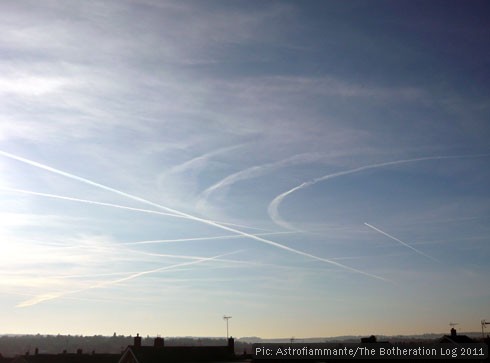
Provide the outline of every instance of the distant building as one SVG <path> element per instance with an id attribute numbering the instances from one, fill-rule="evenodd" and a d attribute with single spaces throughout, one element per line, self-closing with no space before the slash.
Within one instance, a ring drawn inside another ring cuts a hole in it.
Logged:
<path id="1" fill-rule="evenodd" d="M 78 348 L 77 353 L 68 353 L 67 354 L 65 350 L 62 354 L 39 354 L 37 347 L 33 355 L 27 353 L 24 355 L 15 357 L 10 363 L 117 363 L 121 354 L 98 354 L 94 353 L 88 354 L 83 354 L 82 350 Z"/>
<path id="2" fill-rule="evenodd" d="M 456 329 L 452 328 L 451 329 L 451 335 L 445 335 L 438 341 L 441 343 L 450 343 L 454 344 L 471 343 L 475 343 L 475 341 L 467 336 L 465 335 L 458 335 Z"/>
<path id="3" fill-rule="evenodd" d="M 365 337 L 361 338 L 361 343 L 376 343 L 377 341 L 377 340 L 376 336 L 372 335 L 369 337 Z"/>
<path id="4" fill-rule="evenodd" d="M 234 349 L 234 339 L 230 337 L 226 346 L 165 346 L 163 338 L 159 337 L 155 338 L 153 346 L 142 346 L 141 342 L 141 338 L 138 334 L 134 339 L 134 344 L 126 348 L 118 362 L 119 363 L 151 363 L 174 362 L 218 361 L 231 360 L 235 358 Z"/>

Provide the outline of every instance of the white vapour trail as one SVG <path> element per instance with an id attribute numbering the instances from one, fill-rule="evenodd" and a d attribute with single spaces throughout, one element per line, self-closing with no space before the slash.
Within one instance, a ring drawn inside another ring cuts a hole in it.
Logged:
<path id="1" fill-rule="evenodd" d="M 0 186 L 0 190 L 26 194 L 45 197 L 50 198 L 70 201 L 94 205 L 104 206 L 109 207 L 138 212 L 161 215 L 166 216 L 177 218 L 187 219 L 189 218 L 177 214 L 151 210 L 131 207 L 117 204 L 109 203 L 77 198 L 65 196 L 54 194 L 31 191 L 27 190 Z M 245 228 L 257 230 L 264 230 L 264 229 L 226 222 L 218 222 L 222 224 Z"/>
<path id="2" fill-rule="evenodd" d="M 154 244 L 165 243 L 170 243 L 185 242 L 211 240 L 229 239 L 246 238 L 242 235 L 233 234 L 235 235 L 229 235 L 209 237 L 204 237 L 184 238 L 176 239 L 154 240 L 141 241 L 122 243 L 125 245 Z M 281 232 L 258 233 L 253 235 L 257 236 L 278 235 L 283 234 L 287 234 L 296 233 L 293 231 L 285 231 Z"/>
<path id="3" fill-rule="evenodd" d="M 189 169 L 201 167 L 207 163 L 208 159 L 214 156 L 228 152 L 244 146 L 246 144 L 238 144 L 240 145 L 235 145 L 221 148 L 204 154 L 187 161 L 181 164 L 175 166 L 169 169 L 168 173 L 181 173 Z"/>
<path id="4" fill-rule="evenodd" d="M 420 157 L 421 158 L 406 159 L 387 162 L 367 165 L 360 167 L 330 174 L 310 180 L 299 185 L 275 197 L 268 206 L 268 213 L 270 217 L 277 225 L 294 230 L 294 228 L 281 218 L 279 212 L 279 206 L 286 197 L 293 193 L 322 181 L 367 170 L 393 165 L 423 161 L 445 159 L 473 158 L 490 156 L 490 154 L 478 154 L 474 155 L 466 155 L 444 156 Z"/>
<path id="5" fill-rule="evenodd" d="M 409 248 L 419 254 L 436 262 L 440 263 L 440 261 L 436 259 L 413 247 L 399 239 L 383 231 L 378 228 L 371 225 L 365 222 L 364 225 L 384 235 L 389 238 L 394 240 L 406 247 Z"/>
<path id="6" fill-rule="evenodd" d="M 50 198 L 70 201 L 102 206 L 104 206 L 121 209 L 141 212 L 168 216 L 180 218 L 185 218 L 181 216 L 176 214 L 136 208 L 115 204 L 95 201 L 64 196 L 46 193 L 32 191 L 2 186 L 0 186 L 0 190 L 2 190 L 32 195 L 45 197 Z"/>
<path id="7" fill-rule="evenodd" d="M 16 305 L 16 307 L 26 307 L 35 305 L 45 301 L 56 299 L 64 296 L 89 290 L 117 284 L 123 282 L 127 281 L 146 275 L 160 272 L 164 271 L 178 268 L 183 266 L 187 266 L 205 262 L 214 260 L 221 257 L 232 254 L 237 252 L 232 252 L 230 253 L 222 254 L 217 256 L 205 258 L 201 258 L 189 262 L 185 262 L 168 266 L 166 266 L 155 269 L 133 273 L 125 277 L 114 280 L 106 281 L 101 282 L 86 288 L 65 292 L 55 293 L 51 293 L 39 295 L 31 299 L 22 302 Z"/>
<path id="8" fill-rule="evenodd" d="M 385 278 L 356 269 L 331 260 L 307 253 L 255 235 L 235 229 L 213 221 L 197 217 L 150 201 L 124 192 L 110 187 L 60 170 L 16 155 L 0 150 L 0 155 L 43 169 L 92 186 L 126 197 L 133 200 L 159 208 L 171 213 L 177 214 L 194 221 L 202 223 L 253 239 L 280 249 L 319 261 L 333 265 L 346 270 L 384 281 L 390 281 Z"/>
<path id="9" fill-rule="evenodd" d="M 236 183 L 236 182 L 253 178 L 258 177 L 266 173 L 279 169 L 279 168 L 301 164 L 314 162 L 325 158 L 325 154 L 319 153 L 307 153 L 303 154 L 299 154 L 279 161 L 256 166 L 251 167 L 229 175 L 213 185 L 209 187 L 200 194 L 198 205 L 202 205 L 205 204 L 210 195 L 218 190 Z"/>

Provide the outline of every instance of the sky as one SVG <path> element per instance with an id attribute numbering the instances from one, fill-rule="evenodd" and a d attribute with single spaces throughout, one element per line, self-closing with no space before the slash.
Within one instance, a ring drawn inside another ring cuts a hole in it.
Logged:
<path id="1" fill-rule="evenodd" d="M 313 337 L 349 335 L 447 333 L 452 321 L 463 331 L 480 331 L 480 319 L 490 320 L 490 124 L 490 4 L 485 1 L 229 1 L 213 0 L 191 1 L 121 0 L 115 1 L 8 0 L 0 2 L 0 333 L 43 334 L 202 336 L 226 337 L 225 315 L 229 316 L 229 334 L 238 337 Z"/>

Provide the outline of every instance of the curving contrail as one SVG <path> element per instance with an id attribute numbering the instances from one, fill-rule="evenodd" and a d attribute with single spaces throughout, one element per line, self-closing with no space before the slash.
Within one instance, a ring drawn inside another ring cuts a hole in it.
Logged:
<path id="1" fill-rule="evenodd" d="M 385 278 L 356 269 L 331 260 L 307 253 L 255 235 L 235 229 L 213 221 L 191 215 L 150 201 L 145 199 L 113 188 L 93 181 L 40 163 L 0 150 L 0 155 L 16 160 L 59 175 L 108 191 L 145 204 L 153 206 L 171 213 L 179 215 L 190 220 L 202 223 L 253 239 L 255 240 L 298 255 L 333 265 L 346 270 L 384 281 L 390 281 Z"/>
<path id="2" fill-rule="evenodd" d="M 220 154 L 228 153 L 229 151 L 237 149 L 242 147 L 247 144 L 243 143 L 245 144 L 234 145 L 222 148 L 208 152 L 199 156 L 193 158 L 181 164 L 174 166 L 169 169 L 168 173 L 174 174 L 177 173 L 181 173 L 189 169 L 193 169 L 201 167 L 202 168 L 207 162 L 210 158 Z"/>
<path id="3" fill-rule="evenodd" d="M 490 154 L 478 154 L 474 155 L 466 155 L 444 156 L 420 157 L 421 158 L 406 159 L 374 164 L 367 165 L 343 171 L 330 174 L 307 181 L 275 197 L 268 206 L 268 213 L 270 217 L 277 225 L 294 230 L 294 228 L 281 218 L 279 212 L 279 207 L 282 202 L 288 195 L 322 181 L 346 175 L 352 174 L 366 170 L 378 168 L 386 166 L 423 161 L 443 159 L 473 158 L 490 156 Z"/>
<path id="4" fill-rule="evenodd" d="M 404 246 L 411 249 L 417 253 L 434 261 L 440 263 L 440 261 L 436 259 L 413 247 L 397 238 L 383 231 L 378 228 L 371 225 L 365 222 L 364 225 L 384 235 L 389 238 L 394 240 L 398 242 Z"/>
<path id="5" fill-rule="evenodd" d="M 325 154 L 321 153 L 305 153 L 303 154 L 298 154 L 288 158 L 278 161 L 255 166 L 245 169 L 229 175 L 206 189 L 199 196 L 198 206 L 201 207 L 206 203 L 211 194 L 218 190 L 232 185 L 240 181 L 258 177 L 264 174 L 284 167 L 307 163 L 311 163 L 320 160 L 325 159 Z"/>

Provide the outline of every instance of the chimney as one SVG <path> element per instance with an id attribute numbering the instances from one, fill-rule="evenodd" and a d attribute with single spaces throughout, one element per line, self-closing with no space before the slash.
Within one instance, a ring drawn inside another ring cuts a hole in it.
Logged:
<path id="1" fill-rule="evenodd" d="M 142 340 L 138 333 L 137 335 L 134 339 L 134 348 L 140 348 L 141 346 L 141 342 Z"/>
<path id="2" fill-rule="evenodd" d="M 451 337 L 456 337 L 457 333 L 456 334 L 456 329 L 452 328 L 451 329 Z"/>
<path id="3" fill-rule="evenodd" d="M 157 348 L 163 348 L 164 346 L 164 338 L 160 337 L 156 337 L 154 340 L 154 347 Z"/>
<path id="4" fill-rule="evenodd" d="M 228 350 L 230 355 L 234 355 L 234 339 L 233 337 L 229 337 L 228 340 Z"/>

